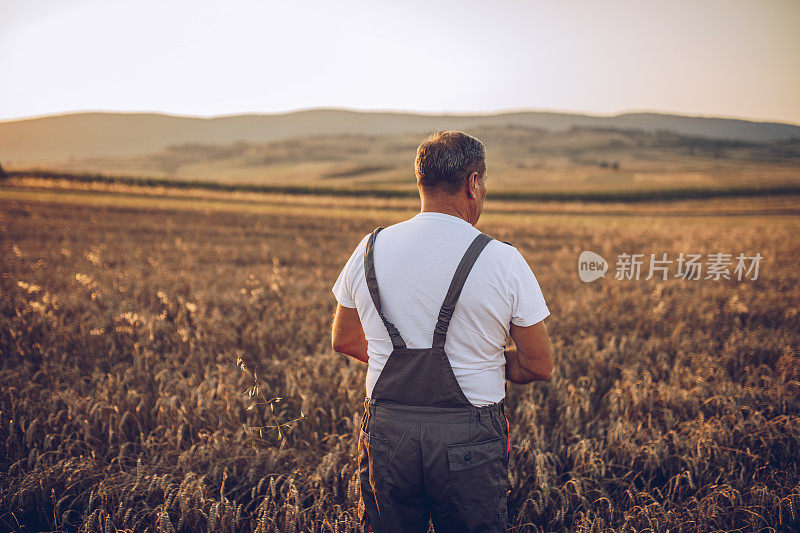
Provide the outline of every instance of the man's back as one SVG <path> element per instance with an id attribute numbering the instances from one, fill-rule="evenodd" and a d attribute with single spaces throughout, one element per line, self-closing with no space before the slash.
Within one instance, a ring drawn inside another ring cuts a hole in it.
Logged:
<path id="1" fill-rule="evenodd" d="M 535 277 L 517 249 L 494 239 L 479 256 L 465 284 L 450 323 L 445 349 L 459 385 L 472 405 L 487 405 L 500 401 L 505 393 L 504 350 L 510 322 L 520 326 L 529 326 L 544 319 L 549 313 Z M 454 272 L 466 249 L 480 232 L 463 219 L 439 212 L 423 212 L 408 220 L 384 229 L 376 238 L 374 253 L 375 268 L 385 317 L 396 326 L 409 348 L 430 348 L 438 314 Z M 355 250 L 332 290 L 342 306 L 357 308 L 368 345 L 369 361 L 367 392 L 368 397 L 392 350 L 392 343 L 371 299 L 364 274 L 364 251 L 367 235 Z"/>
<path id="2" fill-rule="evenodd" d="M 379 533 L 425 533 L 431 520 L 436 531 L 506 531 L 510 440 L 504 400 L 505 378 L 518 384 L 548 378 L 552 369 L 547 333 L 543 321 L 549 313 L 535 276 L 517 250 L 475 230 L 487 194 L 485 152 L 482 142 L 462 132 L 440 132 L 427 138 L 418 148 L 415 166 L 422 211 L 415 218 L 366 235 L 346 264 L 332 290 L 339 302 L 332 325 L 331 348 L 368 364 L 366 404 L 358 439 L 359 513 L 363 525 Z M 503 353 L 509 332 L 517 345 Z"/>

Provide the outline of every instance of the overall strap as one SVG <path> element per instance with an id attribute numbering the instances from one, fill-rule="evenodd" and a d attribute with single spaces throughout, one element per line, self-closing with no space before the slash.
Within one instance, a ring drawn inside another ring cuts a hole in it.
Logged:
<path id="1" fill-rule="evenodd" d="M 466 280 L 476 260 L 488 243 L 492 240 L 491 236 L 481 233 L 472 242 L 462 258 L 455 272 L 441 308 L 438 316 L 438 320 L 434 330 L 433 343 L 433 348 L 444 348 L 448 328 L 457 302 Z"/>
<path id="2" fill-rule="evenodd" d="M 376 309 L 389 334 L 394 349 L 405 349 L 406 345 L 402 337 L 397 329 L 384 315 L 382 311 L 381 300 L 378 288 L 373 255 L 376 236 L 383 228 L 378 226 L 373 232 L 369 238 L 365 248 L 365 258 L 364 263 L 367 286 Z"/>

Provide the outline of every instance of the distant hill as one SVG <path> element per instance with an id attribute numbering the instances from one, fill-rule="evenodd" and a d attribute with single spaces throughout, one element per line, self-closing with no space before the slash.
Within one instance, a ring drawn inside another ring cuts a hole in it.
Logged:
<path id="1" fill-rule="evenodd" d="M 642 189 L 728 187 L 800 184 L 800 137 L 766 142 L 720 139 L 679 134 L 664 130 L 649 132 L 639 129 L 575 126 L 562 131 L 505 124 L 460 128 L 482 139 L 487 151 L 487 164 L 493 191 L 635 190 Z M 417 190 L 413 167 L 416 150 L 423 132 L 374 135 L 351 133 L 306 135 L 261 142 L 193 142 L 173 143 L 161 148 L 132 155 L 72 158 L 26 165 L 8 165 L 9 170 L 43 168 L 62 173 L 161 178 L 177 181 L 198 181 L 265 186 L 338 187 L 368 189 Z"/>
<path id="2" fill-rule="evenodd" d="M 388 136 L 406 134 L 422 135 L 426 132 L 443 129 L 469 129 L 511 125 L 553 131 L 563 131 L 575 128 L 637 129 L 647 133 L 669 131 L 682 135 L 752 142 L 765 142 L 800 137 L 800 126 L 777 123 L 756 122 L 732 119 L 682 116 L 651 113 L 629 113 L 610 117 L 544 112 L 520 112 L 480 115 L 430 115 L 388 112 L 366 112 L 331 109 L 315 109 L 281 114 L 241 115 L 206 118 L 172 116 L 159 114 L 81 113 L 20 120 L 0 123 L 0 161 L 18 164 L 64 161 L 71 158 L 126 157 L 163 150 L 169 146 L 193 143 L 204 144 L 230 144 L 240 140 L 249 143 L 265 143 L 281 139 L 343 134 Z"/>

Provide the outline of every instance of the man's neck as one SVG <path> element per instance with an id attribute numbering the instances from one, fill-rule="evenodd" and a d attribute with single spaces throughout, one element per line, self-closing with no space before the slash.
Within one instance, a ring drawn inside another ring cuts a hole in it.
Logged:
<path id="1" fill-rule="evenodd" d="M 420 212 L 436 212 L 451 215 L 462 219 L 472 224 L 469 218 L 468 209 L 464 206 L 455 204 L 451 201 L 446 202 L 442 201 L 437 201 L 436 199 L 422 198 Z"/>

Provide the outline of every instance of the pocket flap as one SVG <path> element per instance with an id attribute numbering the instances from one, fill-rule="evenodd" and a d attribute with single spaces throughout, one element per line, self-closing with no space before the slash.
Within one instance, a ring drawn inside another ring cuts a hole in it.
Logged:
<path id="1" fill-rule="evenodd" d="M 504 452 L 503 445 L 500 438 L 475 443 L 451 445 L 447 446 L 447 450 L 448 462 L 450 471 L 455 471 L 464 470 L 475 467 L 502 456 Z"/>

